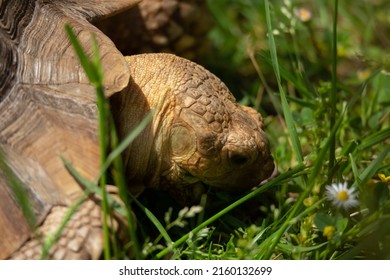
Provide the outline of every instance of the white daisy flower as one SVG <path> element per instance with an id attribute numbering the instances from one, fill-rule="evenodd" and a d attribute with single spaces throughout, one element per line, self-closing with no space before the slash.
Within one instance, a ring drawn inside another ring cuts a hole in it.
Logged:
<path id="1" fill-rule="evenodd" d="M 328 200 L 332 201 L 332 203 L 335 207 L 340 208 L 348 209 L 356 206 L 360 203 L 357 199 L 357 193 L 355 188 L 354 187 L 348 188 L 348 187 L 347 183 L 343 182 L 345 183 L 335 183 L 329 186 L 326 186 L 326 190 L 325 194 L 326 194 Z"/>
<path id="2" fill-rule="evenodd" d="M 312 17 L 312 15 L 309 9 L 305 8 L 300 8 L 296 10 L 295 9 L 295 13 L 298 18 L 303 22 L 308 22 Z"/>

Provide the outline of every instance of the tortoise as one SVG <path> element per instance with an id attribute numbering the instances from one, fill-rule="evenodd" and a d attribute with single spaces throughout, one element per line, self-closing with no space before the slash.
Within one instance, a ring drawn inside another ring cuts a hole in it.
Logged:
<path id="1" fill-rule="evenodd" d="M 211 44 L 208 36 L 208 32 L 214 24 L 213 18 L 206 5 L 206 1 L 192 0 L 148 0 L 141 2 L 134 7 L 105 19 L 94 22 L 94 25 L 102 31 L 114 42 L 116 46 L 122 53 L 127 54 L 158 52 L 170 52 L 185 58 L 196 61 L 203 61 L 206 55 L 211 52 Z M 128 28 L 130 22 L 132 29 Z"/>
<path id="2" fill-rule="evenodd" d="M 189 203 L 207 186 L 232 191 L 244 191 L 257 185 L 272 174 L 274 166 L 260 113 L 251 108 L 239 105 L 224 83 L 200 65 L 172 54 L 143 54 L 125 57 L 116 48 L 112 41 L 90 23 L 137 4 L 135 0 L 101 1 L 29 0 L 0 1 L 1 28 L 0 33 L 0 147 L 7 166 L 25 186 L 24 191 L 30 199 L 37 219 L 36 230 L 30 227 L 11 189 L 5 169 L 0 171 L 0 259 L 36 259 L 41 254 L 41 236 L 46 236 L 57 229 L 70 205 L 83 194 L 82 188 L 68 172 L 60 158 L 64 157 L 85 178 L 93 180 L 99 172 L 99 150 L 95 91 L 88 81 L 64 31 L 64 23 L 70 23 L 87 52 L 91 52 L 90 33 L 96 34 L 105 75 L 105 94 L 110 101 L 119 136 L 122 138 L 138 124 L 149 111 L 155 110 L 152 121 L 123 154 L 129 190 L 136 195 L 146 188 L 166 190 L 185 203 Z M 92 200 L 87 200 L 79 208 L 67 224 L 58 241 L 51 249 L 49 259 L 98 259 L 102 251 L 102 227 L 101 208 Z"/>

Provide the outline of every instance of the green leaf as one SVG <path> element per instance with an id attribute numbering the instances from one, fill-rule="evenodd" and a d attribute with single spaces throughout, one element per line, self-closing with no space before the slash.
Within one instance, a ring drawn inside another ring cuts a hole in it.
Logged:
<path id="1" fill-rule="evenodd" d="M 349 220 L 349 219 L 340 215 L 338 215 L 338 217 L 336 219 L 336 228 L 337 230 L 340 234 L 344 232 L 344 231 L 347 227 Z"/>
<path id="2" fill-rule="evenodd" d="M 318 229 L 319 230 L 322 232 L 326 226 L 334 226 L 335 224 L 334 218 L 323 212 L 319 212 L 315 215 L 314 222 L 314 223 Z"/>

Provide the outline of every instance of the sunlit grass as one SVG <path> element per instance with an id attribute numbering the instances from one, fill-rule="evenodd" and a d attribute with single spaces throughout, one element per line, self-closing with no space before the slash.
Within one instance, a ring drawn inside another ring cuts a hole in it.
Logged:
<path id="1" fill-rule="evenodd" d="M 268 42 L 268 46 L 253 50 L 253 45 L 248 46 L 253 56 L 241 60 L 241 64 L 250 63 L 254 65 L 254 77 L 258 74 L 266 85 L 258 84 L 258 90 L 251 93 L 249 88 L 243 89 L 245 93 L 243 101 L 255 104 L 253 96 L 263 89 L 275 108 L 262 111 L 265 112 L 275 111 L 278 115 L 264 113 L 268 124 L 266 130 L 270 138 L 274 156 L 281 172 L 285 172 L 302 161 L 308 166 L 305 172 L 274 189 L 275 200 L 269 205 L 258 206 L 268 213 L 261 221 L 255 221 L 246 228 L 240 230 L 241 234 L 235 232 L 225 246 L 225 251 L 229 247 L 240 248 L 240 243 L 252 244 L 246 258 L 315 259 L 363 258 L 389 258 L 387 251 L 390 245 L 389 208 L 389 184 L 380 179 L 389 174 L 390 131 L 389 126 L 390 100 L 386 86 L 390 79 L 385 69 L 386 65 L 378 62 L 374 67 L 366 66 L 367 76 L 361 77 L 349 64 L 353 57 L 346 58 L 342 50 L 347 52 L 345 39 L 340 40 L 350 22 L 358 21 L 355 16 L 358 10 L 371 13 L 376 10 L 360 6 L 353 7 L 349 16 L 347 7 L 351 3 L 326 2 L 313 6 L 312 1 L 264 1 L 263 11 L 254 3 L 242 2 L 243 10 L 248 11 L 234 28 L 249 37 L 255 46 L 265 45 L 255 41 Z M 331 183 L 343 183 L 358 189 L 359 205 L 348 211 L 337 209 L 324 196 L 325 186 Z M 248 22 L 257 23 L 263 19 L 265 30 L 261 37 Z M 218 17 L 234 17 L 234 11 L 224 13 L 213 13 Z M 379 217 L 384 223 L 380 229 L 373 217 Z M 212 36 L 231 36 L 223 31 L 217 31 Z M 368 36 L 368 32 L 350 35 L 351 37 Z M 305 11 L 304 22 L 296 11 Z M 339 68 L 350 67 L 350 76 Z M 341 11 L 344 17 L 341 23 L 336 13 Z M 368 244 L 367 240 L 375 235 L 375 242 Z M 212 2 L 213 12 L 218 9 L 218 4 Z M 229 22 L 228 18 L 217 22 Z M 256 237 L 255 246 L 251 239 Z M 240 52 L 231 48 L 230 52 Z M 225 25 L 221 30 L 229 29 Z M 351 79 L 353 72 L 356 78 Z"/>

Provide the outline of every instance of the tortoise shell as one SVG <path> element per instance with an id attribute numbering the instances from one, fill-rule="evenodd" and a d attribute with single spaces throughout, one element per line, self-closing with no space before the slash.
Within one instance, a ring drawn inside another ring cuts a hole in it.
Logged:
<path id="1" fill-rule="evenodd" d="M 89 22 L 111 15 L 129 7 L 139 2 L 134 0 L 99 1 L 25 0 L 0 1 L 0 146 L 8 165 L 25 186 L 37 216 L 37 222 L 41 223 L 55 205 L 68 205 L 81 193 L 81 189 L 65 168 L 60 156 L 64 157 L 86 178 L 93 179 L 98 173 L 99 156 L 96 103 L 94 90 L 89 83 L 64 30 L 66 22 L 71 25 L 87 52 L 91 51 L 91 34 L 95 33 L 99 45 L 105 74 L 105 91 L 108 96 L 124 88 L 129 81 L 129 70 L 124 58 L 111 41 Z M 7 184 L 5 173 L 0 175 L 0 259 L 7 258 L 31 236 L 31 230 Z"/>

